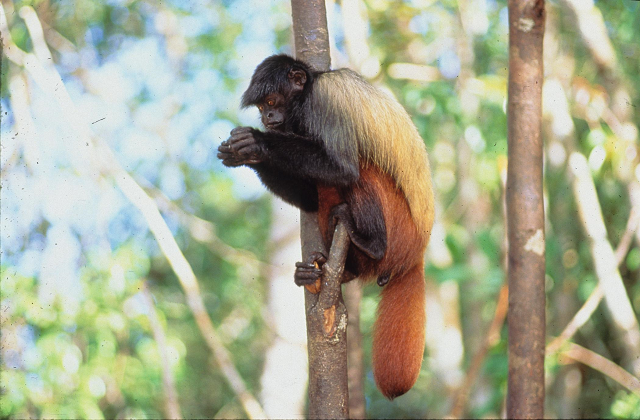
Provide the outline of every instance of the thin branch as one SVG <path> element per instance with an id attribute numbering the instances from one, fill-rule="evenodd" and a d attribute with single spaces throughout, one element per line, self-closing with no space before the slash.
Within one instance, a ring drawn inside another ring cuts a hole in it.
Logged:
<path id="1" fill-rule="evenodd" d="M 264 418 L 265 416 L 259 403 L 247 390 L 243 380 L 233 364 L 230 354 L 221 341 L 206 310 L 199 288 L 197 279 L 191 267 L 179 248 L 169 229 L 154 202 L 123 168 L 119 165 L 112 153 L 103 142 L 98 141 L 98 154 L 109 167 L 107 168 L 121 190 L 134 206 L 141 212 L 158 243 L 161 250 L 169 262 L 185 291 L 187 303 L 193 313 L 196 323 L 221 370 L 231 387 L 239 398 L 246 412 L 250 418 Z"/>
<path id="2" fill-rule="evenodd" d="M 12 143 L 15 141 L 11 155 L 2 167 L 1 174 L 2 178 L 6 177 L 13 165 L 17 163 L 19 157 L 22 153 L 22 147 L 25 139 L 35 138 L 36 132 L 33 116 L 31 112 L 28 91 L 28 80 L 24 74 L 14 71 L 10 71 L 8 75 L 8 85 L 9 97 L 14 117 L 14 130 L 13 138 L 5 143 Z M 25 159 L 25 164 L 31 166 L 31 159 Z"/>
<path id="3" fill-rule="evenodd" d="M 569 348 L 560 354 L 584 364 L 602 373 L 628 389 L 636 395 L 640 396 L 640 380 L 628 372 L 618 365 L 598 354 L 575 343 L 568 343 Z"/>
<path id="4" fill-rule="evenodd" d="M 619 266 L 623 262 L 628 252 L 634 236 L 640 224 L 640 203 L 636 203 L 631 207 L 629 218 L 624 232 L 615 251 L 616 260 Z"/>
<path id="5" fill-rule="evenodd" d="M 350 242 L 346 226 L 340 221 L 335 229 L 333 239 L 329 253 L 329 257 L 323 267 L 323 279 L 318 301 L 318 305 L 324 308 L 328 308 L 339 303 L 341 296 L 341 281 L 347 254 Z"/>
<path id="6" fill-rule="evenodd" d="M 575 13 L 578 27 L 585 43 L 598 65 L 612 71 L 616 70 L 617 60 L 616 54 L 608 35 L 604 20 L 600 11 L 595 5 L 593 1 L 569 0 L 562 1 Z"/>
<path id="7" fill-rule="evenodd" d="M 255 266 L 260 270 L 264 270 L 272 268 L 269 264 L 259 260 L 255 254 L 249 251 L 235 248 L 227 244 L 216 235 L 216 228 L 214 224 L 187 212 L 170 200 L 168 197 L 155 187 L 149 184 L 144 186 L 145 190 L 155 201 L 161 211 L 166 212 L 170 212 L 177 216 L 181 224 L 187 228 L 192 238 L 201 243 L 208 244 L 212 252 L 237 265 L 245 265 L 249 264 Z"/>
<path id="8" fill-rule="evenodd" d="M 552 340 L 547 346 L 545 351 L 547 355 L 553 354 L 559 350 L 567 340 L 569 340 L 577 331 L 581 327 L 586 323 L 598 306 L 601 300 L 604 295 L 600 286 L 597 284 L 591 294 L 580 309 L 576 313 L 559 336 Z"/>
<path id="9" fill-rule="evenodd" d="M 549 355 L 558 351 L 566 341 L 570 339 L 577 331 L 581 327 L 586 323 L 596 309 L 604 295 L 599 284 L 598 284 L 585 302 L 570 321 L 558 337 L 552 340 L 546 347 L 546 354 Z M 632 207 L 625 231 L 614 253 L 618 267 L 623 262 L 629 248 L 640 219 L 640 214 L 635 207 Z"/>
<path id="10" fill-rule="evenodd" d="M 607 238 L 607 232 L 595 187 L 586 158 L 578 152 L 572 152 L 569 161 L 569 165 L 575 177 L 573 186 L 580 217 L 586 233 L 591 243 L 591 252 L 595 267 L 596 274 L 615 327 L 618 331 L 625 346 L 628 360 L 633 367 L 633 371 L 636 375 L 640 374 L 640 328 L 620 274 L 614 252 Z"/>
<path id="11" fill-rule="evenodd" d="M 4 8 L 0 2 L 0 32 L 2 35 L 3 52 L 9 60 L 19 66 L 23 66 L 27 55 L 24 51 L 17 47 L 12 38 Z"/>
<path id="12" fill-rule="evenodd" d="M 175 387 L 175 382 L 168 354 L 166 336 L 163 328 L 157 313 L 153 299 L 146 282 L 144 282 L 141 290 L 144 301 L 147 307 L 147 316 L 149 320 L 153 335 L 158 347 L 158 351 L 160 355 L 161 363 L 163 389 L 165 394 L 165 415 L 171 419 L 178 419 L 182 417 Z"/>
<path id="13" fill-rule="evenodd" d="M 176 241 L 154 202 L 119 163 L 106 143 L 101 139 L 93 135 L 88 125 L 82 118 L 70 97 L 59 74 L 52 63 L 42 63 L 51 55 L 42 35 L 42 29 L 35 11 L 31 7 L 25 6 L 19 11 L 24 20 L 34 43 L 34 52 L 43 56 L 36 56 L 22 52 L 15 54 L 22 56 L 24 68 L 29 72 L 41 89 L 56 100 L 58 109 L 62 112 L 83 142 L 92 145 L 93 156 L 96 166 L 104 173 L 112 177 L 125 196 L 143 215 L 162 252 L 169 262 L 186 294 L 187 303 L 205 340 L 221 369 L 223 374 L 240 400 L 249 418 L 265 418 L 264 412 L 258 402 L 247 390 L 241 377 L 232 362 L 229 353 L 223 345 L 206 311 L 199 289 L 197 279 L 190 265 L 182 253 Z M 5 29 L 4 11 L 0 4 L 0 31 Z M 14 52 L 20 49 L 14 44 L 9 45 Z M 9 41 L 5 38 L 5 47 Z"/>
<path id="14" fill-rule="evenodd" d="M 54 28 L 50 26 L 47 22 L 41 21 L 42 26 L 44 31 L 44 36 L 47 44 L 59 53 L 63 54 L 68 53 L 75 53 L 75 45 Z"/>

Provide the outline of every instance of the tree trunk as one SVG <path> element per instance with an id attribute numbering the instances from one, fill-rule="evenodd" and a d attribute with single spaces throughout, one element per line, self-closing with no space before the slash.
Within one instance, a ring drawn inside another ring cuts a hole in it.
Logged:
<path id="1" fill-rule="evenodd" d="M 509 249 L 508 271 L 509 291 L 508 327 L 509 337 L 509 368 L 507 410 L 507 418 L 543 418 L 544 412 L 545 291 L 545 248 L 542 176 L 543 160 L 543 145 L 541 135 L 541 97 L 543 77 L 543 65 L 542 52 L 545 17 L 545 0 L 509 0 L 509 65 L 508 104 L 508 172 L 506 197 Z"/>
<path id="2" fill-rule="evenodd" d="M 341 292 L 341 279 L 349 241 L 345 227 L 339 222 L 334 235 L 334 240 L 326 263 L 319 293 L 312 293 L 305 288 L 305 299 L 309 364 L 309 418 L 348 418 L 347 341 L 347 314 Z M 329 41 L 324 0 L 291 0 L 296 57 L 306 62 L 316 70 L 328 70 L 330 66 Z M 316 251 L 326 252 L 323 246 L 315 214 L 301 212 L 301 234 L 303 260 Z"/>
<path id="3" fill-rule="evenodd" d="M 349 317 L 347 333 L 347 355 L 348 371 L 349 393 L 349 412 L 350 418 L 359 419 L 366 418 L 364 386 L 364 369 L 362 343 L 362 336 L 360 328 L 360 305 L 363 293 L 362 284 L 359 280 L 354 280 L 344 285 L 344 297 Z"/>

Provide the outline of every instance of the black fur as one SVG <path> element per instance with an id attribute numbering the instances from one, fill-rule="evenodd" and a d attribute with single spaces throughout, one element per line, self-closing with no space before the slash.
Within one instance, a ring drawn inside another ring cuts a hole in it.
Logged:
<path id="1" fill-rule="evenodd" d="M 290 175 L 312 182 L 324 182 L 329 185 L 342 186 L 349 186 L 358 179 L 360 169 L 351 165 L 346 165 L 337 158 L 330 156 L 320 140 L 291 133 L 270 130 L 262 133 L 258 132 L 254 133 L 256 139 L 266 147 L 266 162 L 271 163 L 270 167 Z"/>
<path id="2" fill-rule="evenodd" d="M 288 75 L 291 70 L 303 70 L 307 75 L 307 82 L 305 89 L 312 87 L 314 74 L 308 65 L 287 55 L 273 55 L 264 60 L 255 70 L 251 80 L 249 88 L 244 92 L 241 103 L 242 107 L 247 107 L 259 104 L 268 95 L 275 92 L 280 93 L 284 95 L 288 90 L 290 82 Z"/>
<path id="3" fill-rule="evenodd" d="M 281 130 L 251 131 L 255 142 L 262 155 L 259 163 L 244 163 L 256 171 L 264 185 L 272 192 L 291 204 L 307 211 L 315 211 L 318 207 L 318 192 L 316 186 L 321 185 L 338 187 L 345 204 L 336 207 L 334 216 L 343 220 L 349 229 L 351 241 L 372 259 L 381 259 L 386 250 L 386 227 L 380 203 L 373 190 L 365 186 L 357 196 L 352 193 L 360 175 L 359 162 L 334 154 L 333 149 L 325 147 L 327 139 L 312 137 L 306 127 L 332 123 L 332 121 L 318 121 L 322 116 L 314 113 L 311 105 L 313 97 L 313 83 L 321 73 L 315 72 L 305 63 L 285 55 L 275 55 L 266 59 L 256 68 L 249 87 L 243 95 L 242 106 L 260 105 L 268 94 L 278 93 L 286 97 L 285 121 Z M 289 75 L 291 70 L 303 70 L 306 74 L 306 82 L 302 91 L 291 95 L 291 82 Z M 353 119 L 346 116 L 348 121 Z"/>
<path id="4" fill-rule="evenodd" d="M 290 204 L 303 210 L 309 212 L 315 212 L 318 208 L 318 198 L 317 189 L 314 183 L 308 180 L 304 180 L 299 177 L 293 176 L 268 163 L 259 163 L 251 166 L 259 176 L 263 183 L 271 192 Z"/>

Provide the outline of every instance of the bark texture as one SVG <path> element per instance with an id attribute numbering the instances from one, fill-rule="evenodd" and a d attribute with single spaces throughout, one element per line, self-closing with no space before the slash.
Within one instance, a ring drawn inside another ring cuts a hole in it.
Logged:
<path id="1" fill-rule="evenodd" d="M 305 287 L 305 299 L 309 364 L 309 418 L 348 418 L 347 339 L 347 312 L 342 298 L 341 281 L 349 240 L 346 228 L 339 223 L 335 231 L 334 238 L 324 270 L 320 293 L 314 294 Z M 330 66 L 329 41 L 324 0 L 291 0 L 296 58 L 304 61 L 317 70 L 328 70 Z M 303 259 L 318 250 L 326 254 L 318 227 L 316 214 L 301 212 L 301 234 Z"/>
<path id="2" fill-rule="evenodd" d="M 541 136 L 543 67 L 543 39 L 545 23 L 545 0 L 509 0 L 509 62 L 508 105 L 508 173 L 506 199 L 509 248 L 508 259 L 509 301 L 508 315 L 509 348 L 509 368 L 507 410 L 507 418 L 544 418 L 545 292 L 545 243 L 542 175 L 543 165 L 543 144 Z"/>

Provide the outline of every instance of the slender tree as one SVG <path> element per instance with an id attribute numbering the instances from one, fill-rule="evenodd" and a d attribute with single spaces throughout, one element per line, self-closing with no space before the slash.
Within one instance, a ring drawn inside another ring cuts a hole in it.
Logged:
<path id="1" fill-rule="evenodd" d="M 509 303 L 508 311 L 509 355 L 507 418 L 543 418 L 544 410 L 545 294 L 545 243 L 542 177 L 543 159 L 543 143 L 541 139 L 543 67 L 543 39 L 545 23 L 545 0 L 509 0 L 509 70 L 508 93 L 508 170 L 506 198 L 509 248 L 508 257 Z"/>
<path id="2" fill-rule="evenodd" d="M 305 299 L 309 364 L 309 418 L 348 418 L 347 339 L 347 312 L 342 298 L 341 287 L 341 279 L 349 241 L 346 229 L 342 224 L 338 224 L 325 266 L 320 290 L 309 287 L 305 289 Z M 328 70 L 330 66 L 329 41 L 324 0 L 291 0 L 296 57 L 305 61 L 317 70 Z M 324 251 L 315 214 L 301 212 L 301 226 L 302 254 L 304 258 L 317 251 Z"/>

